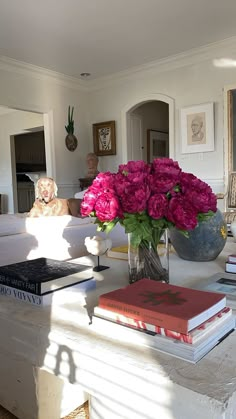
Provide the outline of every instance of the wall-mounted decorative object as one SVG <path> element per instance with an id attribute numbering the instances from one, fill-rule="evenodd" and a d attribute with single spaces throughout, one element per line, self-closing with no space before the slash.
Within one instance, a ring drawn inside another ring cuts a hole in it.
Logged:
<path id="1" fill-rule="evenodd" d="M 77 148 L 78 142 L 78 141 L 75 135 L 74 134 L 74 122 L 73 117 L 74 107 L 71 108 L 71 111 L 70 109 L 70 105 L 68 108 L 68 123 L 65 127 L 66 130 L 68 134 L 67 135 L 65 139 L 66 146 L 69 151 L 73 151 Z"/>
<path id="2" fill-rule="evenodd" d="M 214 151 L 214 110 L 213 103 L 205 103 L 207 104 L 202 104 L 184 108 L 181 109 L 181 129 L 182 149 L 182 153 L 207 152 Z"/>
<path id="3" fill-rule="evenodd" d="M 105 122 L 93 124 L 93 136 L 94 148 L 94 152 L 97 156 L 101 156 L 112 155 L 116 154 L 116 144 L 115 125 L 115 121 L 107 121 L 109 122 Z"/>
<path id="4" fill-rule="evenodd" d="M 169 157 L 169 134 L 166 132 L 156 130 L 152 129 L 148 129 L 147 132 L 147 162 L 150 163 L 156 158 L 165 157 Z"/>

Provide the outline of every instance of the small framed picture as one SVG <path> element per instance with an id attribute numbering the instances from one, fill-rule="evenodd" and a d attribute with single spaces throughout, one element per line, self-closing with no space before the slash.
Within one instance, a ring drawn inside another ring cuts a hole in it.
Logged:
<path id="1" fill-rule="evenodd" d="M 181 131 L 182 149 L 182 153 L 186 153 L 205 152 L 214 151 L 214 116 L 213 103 L 205 103 L 207 104 L 202 104 L 184 108 L 181 109 Z"/>
<path id="2" fill-rule="evenodd" d="M 109 122 L 105 122 L 97 123 L 93 124 L 93 136 L 94 148 L 94 152 L 97 156 L 101 156 L 112 155 L 116 154 L 116 144 L 115 125 L 115 121 L 107 121 Z"/>
<path id="3" fill-rule="evenodd" d="M 147 132 L 147 162 L 150 163 L 156 158 L 167 157 L 169 156 L 169 134 L 166 132 L 164 132 L 152 129 L 148 129 Z"/>

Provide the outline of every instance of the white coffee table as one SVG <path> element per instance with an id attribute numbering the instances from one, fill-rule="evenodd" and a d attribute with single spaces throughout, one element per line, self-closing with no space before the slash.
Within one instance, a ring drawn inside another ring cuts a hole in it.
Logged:
<path id="1" fill-rule="evenodd" d="M 97 335 L 95 330 L 89 324 L 92 313 L 100 294 L 124 285 L 128 284 L 128 266 L 126 261 L 101 258 L 101 264 L 110 265 L 110 269 L 94 273 L 97 281 L 97 289 L 89 292 L 85 300 L 69 301 L 42 309 L 0 296 L 0 324 L 1 330 L 0 353 L 0 403 L 14 413 L 21 419 L 59 419 L 61 414 L 59 406 L 63 391 L 63 381 L 68 383 L 66 400 L 69 406 L 69 393 L 82 388 L 90 395 L 90 419 L 174 419 L 226 419 L 236 417 L 236 359 L 235 355 L 236 339 L 235 332 L 195 365 L 186 362 L 150 349 L 123 344 L 110 340 L 108 336 Z M 221 255 L 214 262 L 189 262 L 179 259 L 175 254 L 171 254 L 170 267 L 171 283 L 193 285 L 198 280 L 224 270 L 224 264 L 227 254 L 235 252 L 236 244 L 231 242 L 226 245 Z M 74 261 L 85 264 L 95 264 L 97 259 L 91 256 L 80 258 Z M 78 405 L 82 393 L 78 392 Z"/>

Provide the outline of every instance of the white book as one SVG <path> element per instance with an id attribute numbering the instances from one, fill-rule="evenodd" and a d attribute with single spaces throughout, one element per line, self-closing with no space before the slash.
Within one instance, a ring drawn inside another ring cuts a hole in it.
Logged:
<path id="1" fill-rule="evenodd" d="M 72 300 L 76 301 L 80 298 L 86 297 L 88 291 L 96 288 L 96 282 L 95 278 L 91 278 L 85 281 L 56 291 L 52 293 L 45 294 L 41 296 L 11 287 L 4 285 L 0 284 L 0 295 L 7 297 L 13 298 L 19 301 L 37 306 L 45 306 L 49 305 L 53 303 L 59 304 L 68 301 L 73 302 Z"/>
<path id="2" fill-rule="evenodd" d="M 228 273 L 236 273 L 236 263 L 234 262 L 226 262 L 225 265 L 225 271 Z"/>
<path id="3" fill-rule="evenodd" d="M 183 343 L 183 342 L 168 337 L 153 333 L 144 331 L 140 331 L 99 317 L 93 316 L 91 326 L 95 332 L 106 337 L 116 340 L 125 344 L 138 345 L 148 347 L 153 349 L 176 357 L 192 363 L 196 363 L 202 358 L 232 331 L 235 329 L 235 317 L 232 315 L 222 323 L 221 326 L 205 339 L 198 343 L 194 344 Z"/>

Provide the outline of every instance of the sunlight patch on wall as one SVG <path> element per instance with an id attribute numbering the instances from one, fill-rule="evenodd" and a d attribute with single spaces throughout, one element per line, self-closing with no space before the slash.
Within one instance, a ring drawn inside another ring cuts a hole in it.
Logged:
<path id="1" fill-rule="evenodd" d="M 235 59 L 227 58 L 221 58 L 219 59 L 215 59 L 214 58 L 213 63 L 215 67 L 227 68 L 231 68 L 236 67 L 236 61 Z"/>

